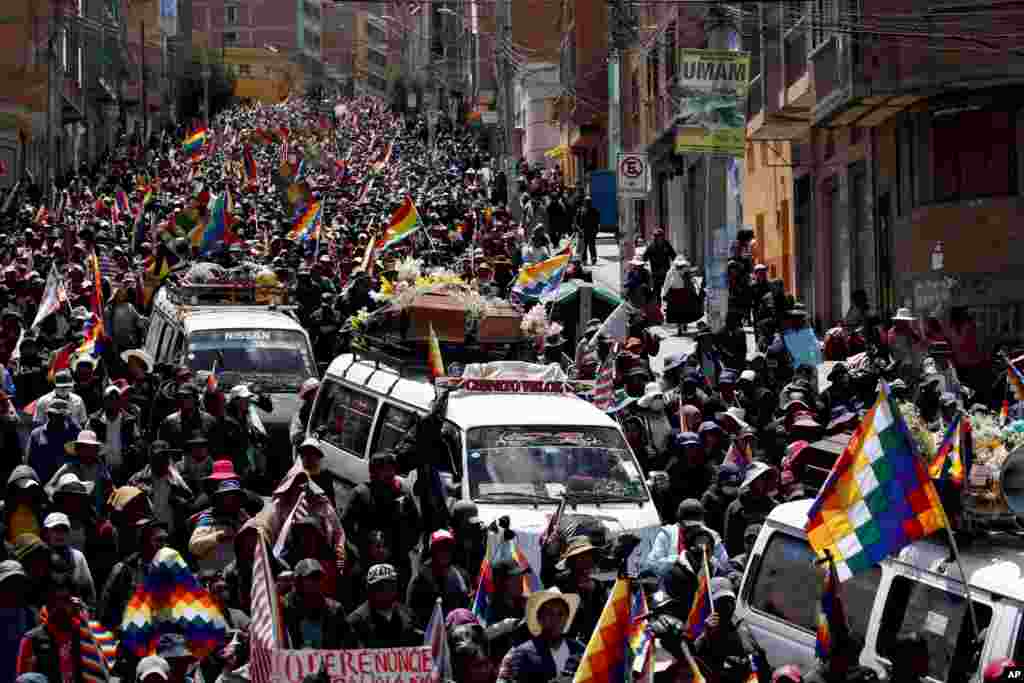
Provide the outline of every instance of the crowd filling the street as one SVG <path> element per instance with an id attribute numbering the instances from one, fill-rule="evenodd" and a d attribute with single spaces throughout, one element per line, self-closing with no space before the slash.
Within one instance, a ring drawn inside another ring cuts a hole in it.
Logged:
<path id="1" fill-rule="evenodd" d="M 293 97 L 278 105 L 244 103 L 141 139 L 127 134 L 108 156 L 41 187 L 27 177 L 1 198 L 0 297 L 2 544 L 0 548 L 0 680 L 20 683 L 330 681 L 835 683 L 1009 680 L 1022 653 L 1019 524 L 1024 416 L 1024 358 L 1011 342 L 982 353 L 975 323 L 964 307 L 924 317 L 905 307 L 884 319 L 861 290 L 833 329 L 815 330 L 804 307 L 754 259 L 754 232 L 741 229 L 729 250 L 727 313 L 716 328 L 702 274 L 656 230 L 625 268 L 619 292 L 594 279 L 601 216 L 590 196 L 564 187 L 559 170 L 520 164 L 510 173 L 490 158 L 470 127 L 398 113 L 374 98 Z"/>

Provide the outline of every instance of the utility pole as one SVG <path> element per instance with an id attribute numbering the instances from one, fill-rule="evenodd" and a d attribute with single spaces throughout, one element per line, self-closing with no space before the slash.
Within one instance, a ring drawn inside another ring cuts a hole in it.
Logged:
<path id="1" fill-rule="evenodd" d="M 142 114 L 142 140 L 143 144 L 148 144 L 149 135 L 148 114 L 147 79 L 146 70 L 146 58 L 145 22 L 143 18 L 140 23 L 140 51 L 141 55 L 140 66 L 140 71 Z"/>
<path id="2" fill-rule="evenodd" d="M 620 68 L 622 50 L 625 48 L 632 31 L 632 17 L 625 14 L 626 8 L 621 0 L 609 0 L 609 40 L 608 85 L 609 104 L 608 121 L 608 168 L 617 175 L 619 155 L 622 151 Z M 617 233 L 620 237 L 620 283 L 625 283 L 626 272 L 634 254 L 634 239 L 630 208 L 633 200 L 622 195 L 621 191 L 617 186 L 616 190 L 617 220 Z"/>
<path id="3" fill-rule="evenodd" d="M 705 154 L 705 200 L 703 246 L 703 264 L 706 281 L 715 260 L 714 247 L 715 243 L 714 236 L 716 231 L 725 231 L 731 226 L 741 226 L 743 218 L 737 203 L 729 192 L 729 175 L 732 164 L 742 164 L 738 160 L 725 156 Z M 724 6 L 710 6 L 704 20 L 709 49 L 726 50 L 738 50 L 740 46 L 736 23 Z M 724 323 L 722 311 L 709 306 L 707 323 L 713 328 L 717 328 Z M 740 168 L 737 183 L 741 183 L 744 175 Z"/>

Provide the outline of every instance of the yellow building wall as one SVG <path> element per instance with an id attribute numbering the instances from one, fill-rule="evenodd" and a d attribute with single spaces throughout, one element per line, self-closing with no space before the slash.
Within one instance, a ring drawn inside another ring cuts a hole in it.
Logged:
<path id="1" fill-rule="evenodd" d="M 792 292 L 795 284 L 794 273 L 795 231 L 793 221 L 793 183 L 791 145 L 785 141 L 748 141 L 745 158 L 745 176 L 743 186 L 744 223 L 754 230 L 757 242 L 754 261 L 768 265 L 770 279 L 783 279 L 787 292 Z"/>

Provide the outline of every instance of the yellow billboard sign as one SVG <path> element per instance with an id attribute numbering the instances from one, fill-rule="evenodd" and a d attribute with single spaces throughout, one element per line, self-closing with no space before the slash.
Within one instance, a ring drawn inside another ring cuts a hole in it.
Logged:
<path id="1" fill-rule="evenodd" d="M 676 153 L 703 153 L 743 156 L 745 145 L 746 106 L 750 69 L 750 53 L 724 50 L 679 49 L 678 106 L 675 147 Z"/>

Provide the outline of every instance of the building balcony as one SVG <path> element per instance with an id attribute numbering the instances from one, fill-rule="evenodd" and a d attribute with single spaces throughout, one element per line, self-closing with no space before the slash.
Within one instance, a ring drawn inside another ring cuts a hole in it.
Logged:
<path id="1" fill-rule="evenodd" d="M 811 35 L 809 28 L 810 18 L 805 16 L 786 32 L 782 40 L 783 62 L 783 81 L 784 85 L 779 94 L 779 108 L 784 114 L 802 116 L 808 116 L 815 99 L 814 83 L 808 69 L 808 58 Z"/>
<path id="2" fill-rule="evenodd" d="M 810 38 L 810 15 L 805 16 L 790 26 L 784 14 L 777 7 L 764 4 L 761 9 L 761 71 L 751 82 L 748 96 L 747 137 L 756 140 L 793 140 L 805 137 L 809 129 L 814 92 L 808 61 Z"/>
<path id="3" fill-rule="evenodd" d="M 818 46 L 811 57 L 814 85 L 817 95 L 812 115 L 813 125 L 829 127 L 874 127 L 927 96 L 927 92 L 913 87 L 910 82 L 900 82 L 898 67 L 885 69 L 894 79 L 885 78 L 881 73 L 870 73 L 865 68 L 864 51 L 848 36 L 833 35 Z M 878 64 L 880 55 L 873 55 L 873 62 Z M 890 52 L 886 57 L 891 61 L 896 56 Z"/>

